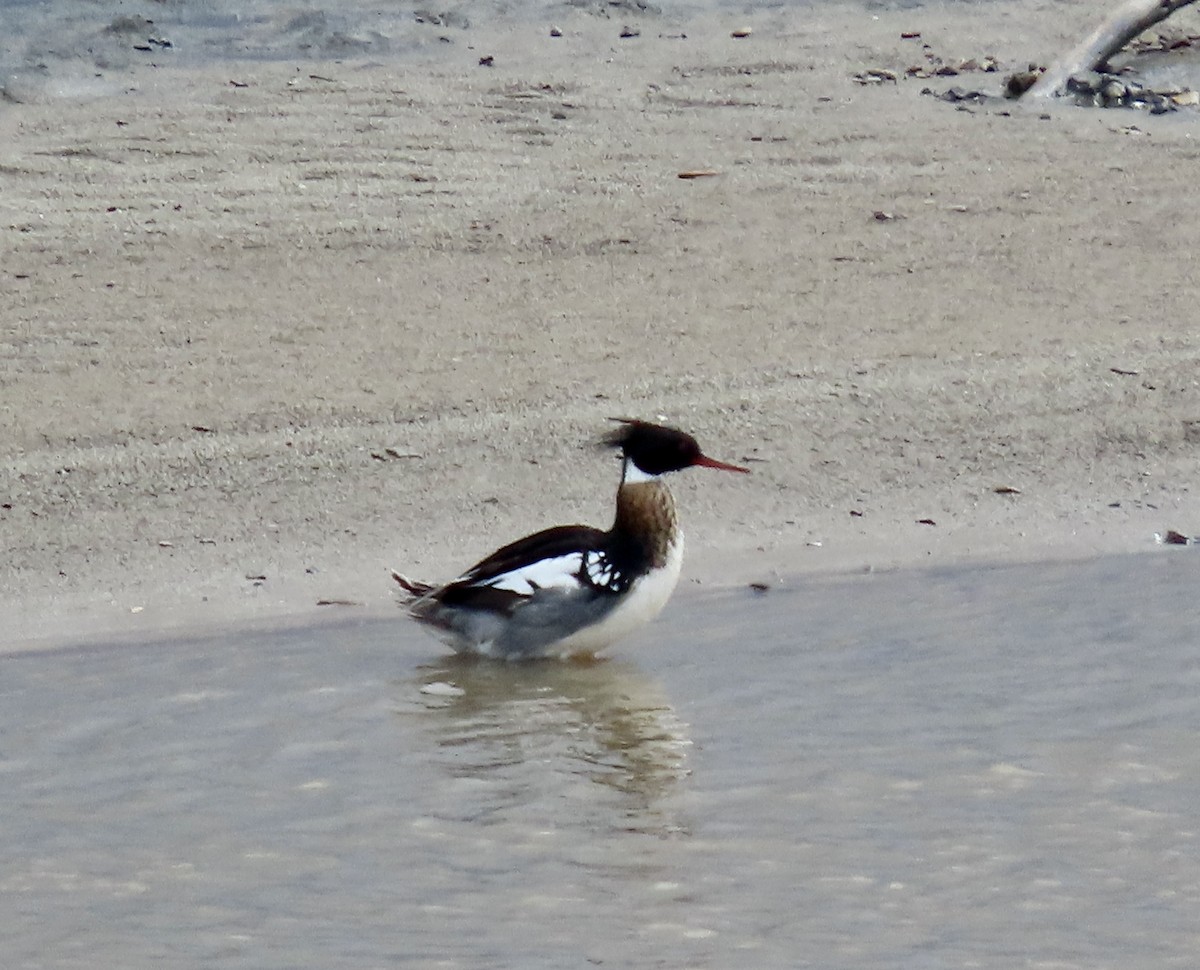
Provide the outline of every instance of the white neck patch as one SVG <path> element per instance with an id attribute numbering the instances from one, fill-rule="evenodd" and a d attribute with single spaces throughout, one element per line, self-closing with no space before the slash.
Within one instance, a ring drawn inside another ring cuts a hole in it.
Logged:
<path id="1" fill-rule="evenodd" d="M 657 481 L 660 476 L 650 474 L 642 470 L 630 458 L 625 458 L 623 464 L 623 476 L 622 480 L 623 484 L 634 484 L 652 482 Z"/>

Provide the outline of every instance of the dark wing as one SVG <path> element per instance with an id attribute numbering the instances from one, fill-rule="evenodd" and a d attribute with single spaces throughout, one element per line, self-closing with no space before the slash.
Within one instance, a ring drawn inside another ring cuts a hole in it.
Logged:
<path id="1" fill-rule="evenodd" d="M 506 545 L 472 567 L 459 578 L 434 592 L 432 596 L 442 604 L 500 612 L 510 612 L 540 589 L 554 587 L 569 590 L 591 586 L 585 565 L 590 555 L 605 549 L 608 533 L 592 527 L 576 525 L 550 528 Z"/>

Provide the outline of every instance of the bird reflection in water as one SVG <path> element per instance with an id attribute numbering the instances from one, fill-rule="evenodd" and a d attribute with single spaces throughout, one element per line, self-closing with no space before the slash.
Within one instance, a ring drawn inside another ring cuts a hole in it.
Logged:
<path id="1" fill-rule="evenodd" d="M 688 733 L 657 683 L 631 663 L 604 660 L 581 663 L 506 664 L 455 655 L 421 668 L 414 687 L 420 702 L 408 707 L 434 734 L 444 775 L 457 780 L 455 802 L 461 817 L 478 822 L 499 822 L 531 817 L 547 822 L 674 836 L 686 831 L 669 804 L 687 773 Z"/>

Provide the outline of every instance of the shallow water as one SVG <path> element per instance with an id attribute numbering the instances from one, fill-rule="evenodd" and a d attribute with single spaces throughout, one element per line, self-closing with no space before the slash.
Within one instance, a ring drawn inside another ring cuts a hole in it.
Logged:
<path id="1" fill-rule="evenodd" d="M 1200 554 L 1187 549 L 1085 563 L 822 578 L 760 596 L 740 591 L 678 597 L 661 622 L 594 666 L 469 664 L 442 657 L 437 644 L 400 619 L 316 629 L 3 657 L 0 713 L 0 915 L 8 967 L 587 967 L 1193 967 L 1200 939 Z"/>

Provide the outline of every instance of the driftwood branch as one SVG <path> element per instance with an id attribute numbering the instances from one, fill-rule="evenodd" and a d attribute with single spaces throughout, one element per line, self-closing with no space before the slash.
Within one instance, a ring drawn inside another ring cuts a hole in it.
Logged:
<path id="1" fill-rule="evenodd" d="M 1067 82 L 1071 76 L 1087 71 L 1099 70 L 1105 66 L 1108 59 L 1143 32 L 1197 0 L 1130 0 L 1119 8 L 1102 24 L 1075 48 L 1048 68 L 1025 94 L 1029 97 L 1052 97 L 1065 93 Z"/>

